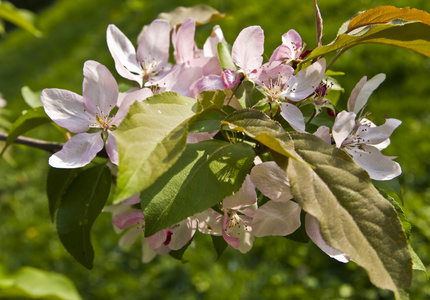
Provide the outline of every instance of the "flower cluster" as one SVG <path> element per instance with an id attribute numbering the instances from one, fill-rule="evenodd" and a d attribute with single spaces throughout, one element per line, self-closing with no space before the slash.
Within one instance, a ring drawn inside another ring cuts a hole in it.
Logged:
<path id="1" fill-rule="evenodd" d="M 232 46 L 230 58 L 232 63 L 227 68 L 220 60 L 218 50 L 220 45 L 227 45 L 220 27 L 216 25 L 204 44 L 203 49 L 198 48 L 194 40 L 196 21 L 190 17 L 179 26 L 171 27 L 167 21 L 158 19 L 142 29 L 136 49 L 127 37 L 114 25 L 109 25 L 107 31 L 107 45 L 115 63 L 116 72 L 124 78 L 136 82 L 139 86 L 119 94 L 117 83 L 108 69 L 95 61 L 87 61 L 84 66 L 84 76 L 82 96 L 61 89 L 44 89 L 41 98 L 46 113 L 54 122 L 75 134 L 65 144 L 62 150 L 51 156 L 48 164 L 57 168 L 76 168 L 86 166 L 104 147 L 112 164 L 118 164 L 118 152 L 115 137 L 115 131 L 127 114 L 131 103 L 168 91 L 197 99 L 199 94 L 206 91 L 228 91 L 224 104 L 239 109 L 244 108 L 234 93 L 244 81 L 252 82 L 256 90 L 270 109 L 261 109 L 261 102 L 251 105 L 249 109 L 260 109 L 282 124 L 286 130 L 310 134 L 309 125 L 317 113 L 324 113 L 321 107 L 327 107 L 334 116 L 332 128 L 320 125 L 313 133 L 328 143 L 346 151 L 359 166 L 366 170 L 373 180 L 389 180 L 401 174 L 400 166 L 390 157 L 384 156 L 380 151 L 389 145 L 389 136 L 401 122 L 394 119 L 387 119 L 385 125 L 377 126 L 366 118 L 367 114 L 363 112 L 370 95 L 384 79 L 384 75 L 380 74 L 369 80 L 365 77 L 357 84 L 348 101 L 348 111 L 335 112 L 335 108 L 325 96 L 329 94 L 332 83 L 324 77 L 326 70 L 325 58 L 304 62 L 305 57 L 309 54 L 299 34 L 294 30 L 290 30 L 282 36 L 282 43 L 273 53 L 268 61 L 264 62 L 264 32 L 260 26 L 251 26 L 241 31 Z M 140 201 L 138 195 L 105 209 L 113 213 L 113 223 L 120 230 L 129 229 L 119 241 L 122 246 L 130 245 L 140 235 L 143 241 L 143 261 L 148 262 L 157 254 L 165 254 L 172 250 L 179 250 L 190 241 L 196 231 L 206 234 L 222 236 L 228 245 L 244 253 L 250 250 L 255 237 L 290 235 L 301 226 L 302 209 L 293 199 L 286 171 L 269 159 L 256 157 L 254 164 L 238 192 L 226 198 L 216 206 L 194 215 L 149 237 L 144 237 L 145 221 L 141 210 L 135 207 Z M 348 262 L 350 256 L 328 246 L 321 235 L 318 220 L 306 213 L 304 226 L 310 239 L 330 256 L 342 262 Z M 188 133 L 188 143 L 195 143 L 214 138 L 217 132 Z M 311 116 L 304 116 L 302 107 L 306 105 L 313 105 L 315 113 Z M 174 65 L 169 62 L 170 43 L 173 45 Z"/>

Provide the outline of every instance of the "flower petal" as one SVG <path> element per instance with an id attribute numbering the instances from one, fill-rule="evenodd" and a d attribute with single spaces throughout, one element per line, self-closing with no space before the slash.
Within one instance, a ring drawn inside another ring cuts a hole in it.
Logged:
<path id="1" fill-rule="evenodd" d="M 219 25 L 215 25 L 213 28 L 211 35 L 208 37 L 204 44 L 203 48 L 203 52 L 205 57 L 216 57 L 218 54 L 218 49 L 217 51 L 218 43 L 228 44 L 227 43 L 224 37 L 222 30 Z"/>
<path id="2" fill-rule="evenodd" d="M 305 129 L 306 125 L 305 124 L 303 115 L 299 108 L 293 104 L 284 102 L 281 105 L 281 115 L 290 125 L 293 129 L 299 132 L 306 133 Z"/>
<path id="3" fill-rule="evenodd" d="M 360 166 L 367 171 L 371 178 L 375 180 L 390 180 L 400 175 L 402 172 L 400 165 L 396 162 L 392 160 L 392 158 L 384 155 L 375 147 L 368 145 L 361 145 L 361 149 L 355 148 L 345 148 L 346 151 L 353 156 L 354 161 Z"/>
<path id="4" fill-rule="evenodd" d="M 292 196 L 289 182 L 286 175 L 286 171 L 281 168 L 273 161 L 269 161 L 257 165 L 252 168 L 250 176 L 252 181 L 257 188 L 259 190 L 266 196 L 272 200 L 278 202 L 291 200 Z"/>
<path id="5" fill-rule="evenodd" d="M 116 140 L 115 140 L 113 132 L 109 131 L 108 132 L 108 137 L 106 141 L 105 148 L 110 160 L 113 164 L 118 165 L 119 158 Z"/>
<path id="6" fill-rule="evenodd" d="M 104 116 L 108 116 L 111 110 L 117 105 L 119 93 L 117 84 L 114 78 L 110 72 L 106 67 L 95 61 L 86 61 L 84 65 L 83 97 L 85 105 L 90 112 Z"/>
<path id="7" fill-rule="evenodd" d="M 324 77 L 326 67 L 326 63 L 325 59 L 320 59 L 305 69 L 301 70 L 287 82 L 286 88 L 281 95 L 287 98 L 292 101 L 299 101 L 305 99 L 312 94 L 313 94 L 318 87 Z"/>
<path id="8" fill-rule="evenodd" d="M 155 66 L 153 70 L 154 73 L 161 71 L 168 61 L 169 56 L 170 38 L 170 25 L 168 21 L 161 19 L 156 19 L 147 27 L 146 27 L 141 36 L 137 50 L 137 59 L 142 62 L 146 66 L 155 63 Z"/>
<path id="9" fill-rule="evenodd" d="M 253 217 L 252 226 L 253 233 L 256 237 L 271 236 L 285 236 L 290 234 L 300 227 L 300 216 L 301 210 L 298 204 L 292 201 L 279 202 L 269 201 L 258 208 Z"/>
<path id="10" fill-rule="evenodd" d="M 234 43 L 232 47 L 232 59 L 234 63 L 244 70 L 244 72 L 248 75 L 254 70 L 260 68 L 262 64 L 263 58 L 262 56 L 264 52 L 264 33 L 263 29 L 259 26 L 251 26 L 242 30 L 239 34 Z"/>
<path id="11" fill-rule="evenodd" d="M 90 163 L 97 153 L 103 149 L 103 141 L 99 132 L 95 133 L 80 133 L 74 136 L 68 141 L 64 145 L 62 149 L 54 154 L 49 158 L 49 165 L 55 168 L 77 168 L 82 167 Z"/>
<path id="12" fill-rule="evenodd" d="M 351 133 L 355 126 L 355 122 L 356 114 L 352 112 L 342 111 L 336 117 L 335 122 L 332 129 L 333 138 L 335 141 L 337 147 L 340 148 L 345 140 Z"/>
<path id="13" fill-rule="evenodd" d="M 120 229 L 124 229 L 140 223 L 143 223 L 144 217 L 142 212 L 143 211 L 134 209 L 135 210 L 130 211 L 122 212 L 124 213 L 115 214 L 113 217 L 112 222 L 116 227 Z"/>
<path id="14" fill-rule="evenodd" d="M 171 227 L 172 233 L 171 241 L 168 245 L 170 249 L 175 250 L 179 250 L 189 242 L 193 236 L 195 232 L 197 227 L 197 223 L 196 219 L 191 218 L 187 218 L 176 225 Z"/>
<path id="15" fill-rule="evenodd" d="M 238 210 L 245 207 L 253 205 L 257 202 L 257 196 L 255 191 L 255 187 L 251 180 L 249 173 L 245 179 L 240 190 L 233 195 L 226 197 L 223 201 L 223 208 L 226 209 Z"/>
<path id="16" fill-rule="evenodd" d="M 126 231 L 121 237 L 118 243 L 118 245 L 122 248 L 128 247 L 131 246 L 141 235 L 143 238 L 143 229 L 140 227 L 136 227 L 133 227 Z"/>
<path id="17" fill-rule="evenodd" d="M 152 91 L 148 88 L 143 88 L 130 93 L 124 97 L 124 98 L 121 103 L 112 123 L 114 125 L 119 126 L 119 125 L 128 113 L 130 105 L 134 103 L 135 101 L 140 102 L 153 95 Z"/>
<path id="18" fill-rule="evenodd" d="M 133 45 L 129 40 L 115 25 L 112 24 L 107 27 L 107 44 L 110 52 L 115 62 L 115 67 L 119 74 L 123 77 L 137 82 L 142 86 L 142 78 L 135 74 L 141 74 L 142 71 L 137 61 L 136 56 L 136 51 Z"/>
<path id="19" fill-rule="evenodd" d="M 183 22 L 177 31 L 174 30 L 172 36 L 172 42 L 174 49 L 174 54 L 176 63 L 179 64 L 186 62 L 193 59 L 194 55 L 195 41 L 194 42 L 195 30 L 196 24 L 194 19 L 189 18 Z"/>
<path id="20" fill-rule="evenodd" d="M 402 122 L 396 119 L 387 119 L 385 124 L 376 127 L 360 126 L 357 131 L 357 135 L 363 140 L 363 143 L 368 144 L 376 145 L 384 142 L 390 137 L 393 132 Z"/>
<path id="21" fill-rule="evenodd" d="M 333 258 L 341 262 L 345 263 L 349 262 L 349 256 L 329 246 L 324 240 L 321 234 L 319 225 L 318 220 L 311 215 L 307 214 L 305 218 L 305 226 L 307 234 L 312 241 L 323 251 L 328 255 Z"/>
<path id="22" fill-rule="evenodd" d="M 363 77 L 353 90 L 350 97 L 348 101 L 348 110 L 357 114 L 358 114 L 361 109 L 366 105 L 369 98 L 372 93 L 386 78 L 385 74 L 381 73 L 376 75 L 370 80 L 366 81 L 367 77 Z"/>
<path id="23" fill-rule="evenodd" d="M 218 235 L 222 235 L 223 219 L 223 215 L 222 215 L 211 208 L 208 209 L 194 216 L 198 221 L 198 227 L 199 231 L 205 234 Z"/>
<path id="24" fill-rule="evenodd" d="M 71 132 L 77 133 L 88 131 L 90 123 L 92 123 L 94 117 L 87 111 L 83 101 L 83 97 L 75 93 L 66 90 L 58 89 L 44 89 L 41 94 L 41 100 L 47 115 L 58 125 L 65 128 Z"/>
<path id="25" fill-rule="evenodd" d="M 326 126 L 323 125 L 319 127 L 316 132 L 313 133 L 313 135 L 320 137 L 323 141 L 330 145 L 331 145 L 331 139 L 330 132 L 330 128 Z"/>

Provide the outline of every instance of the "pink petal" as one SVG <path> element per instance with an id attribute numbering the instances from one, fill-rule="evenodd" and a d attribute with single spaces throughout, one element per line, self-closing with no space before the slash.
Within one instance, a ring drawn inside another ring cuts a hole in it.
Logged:
<path id="1" fill-rule="evenodd" d="M 282 202 L 289 201 L 292 197 L 290 186 L 289 182 L 287 178 L 286 171 L 279 167 L 273 160 L 269 162 L 261 163 L 253 167 L 251 171 L 250 177 L 255 186 L 266 196 L 272 200 L 278 202 Z"/>
<path id="2" fill-rule="evenodd" d="M 56 89 L 44 89 L 41 94 L 41 100 L 47 115 L 58 125 L 74 133 L 78 133 L 87 131 L 94 117 L 89 114 L 84 104 L 82 96 L 66 90 Z"/>
<path id="3" fill-rule="evenodd" d="M 238 210 L 245 207 L 253 205 L 257 202 L 257 196 L 255 191 L 255 187 L 251 180 L 249 173 L 245 179 L 240 190 L 233 195 L 226 197 L 223 201 L 223 207 L 226 209 Z"/>
<path id="4" fill-rule="evenodd" d="M 146 238 L 142 238 L 142 261 L 143 263 L 147 263 L 151 261 L 157 254 L 156 252 L 149 247 L 149 244 Z"/>
<path id="5" fill-rule="evenodd" d="M 142 78 L 135 74 L 141 74 L 141 69 L 137 61 L 136 55 L 136 51 L 133 45 L 129 40 L 115 25 L 112 24 L 108 26 L 107 33 L 107 42 L 109 50 L 115 62 L 115 66 L 119 74 L 125 78 L 136 81 L 142 86 Z"/>
<path id="6" fill-rule="evenodd" d="M 171 228 L 172 232 L 172 237 L 171 241 L 168 245 L 170 249 L 175 250 L 179 250 L 189 242 L 193 236 L 195 232 L 197 227 L 197 223 L 196 219 L 188 218 L 187 218 Z"/>
<path id="7" fill-rule="evenodd" d="M 170 24 L 165 20 L 160 19 L 156 19 L 144 30 L 141 36 L 137 50 L 137 60 L 142 61 L 145 65 L 155 63 L 156 67 L 154 68 L 153 72 L 158 72 L 162 70 L 166 65 L 168 61 L 169 56 L 170 38 Z"/>
<path id="8" fill-rule="evenodd" d="M 348 110 L 357 114 L 358 114 L 361 109 L 366 105 L 369 98 L 372 93 L 386 78 L 385 74 L 381 73 L 376 75 L 371 79 L 366 82 L 367 77 L 363 77 L 353 90 L 350 97 L 348 101 Z"/>
<path id="9" fill-rule="evenodd" d="M 108 137 L 106 141 L 105 148 L 110 160 L 113 164 L 118 165 L 118 161 L 119 159 L 117 145 L 113 132 L 109 131 L 108 132 Z"/>
<path id="10" fill-rule="evenodd" d="M 77 168 L 82 167 L 90 163 L 97 153 L 103 149 L 104 144 L 99 131 L 96 133 L 80 133 L 74 136 L 68 141 L 64 145 L 62 149 L 54 154 L 49 158 L 49 165 L 55 168 Z"/>
<path id="11" fill-rule="evenodd" d="M 396 119 L 387 119 L 385 124 L 376 127 L 360 126 L 357 131 L 357 135 L 363 140 L 363 143 L 376 145 L 384 142 L 390 137 L 393 132 L 402 122 Z"/>
<path id="12" fill-rule="evenodd" d="M 226 212 L 224 212 L 223 225 L 222 230 L 222 234 L 226 242 L 235 249 L 237 249 L 240 247 L 241 241 L 239 238 L 235 237 L 231 237 L 231 236 L 227 234 L 227 224 L 228 224 L 230 219 Z"/>
<path id="13" fill-rule="evenodd" d="M 350 134 L 354 128 L 355 126 L 355 122 L 356 114 L 352 112 L 341 111 L 336 117 L 335 122 L 332 129 L 333 138 L 335 141 L 337 147 L 340 148 L 345 140 Z"/>
<path id="14" fill-rule="evenodd" d="M 189 17 L 186 21 L 185 20 L 176 32 L 175 30 L 172 36 L 172 41 L 174 49 L 174 54 L 176 63 L 179 64 L 186 62 L 194 58 L 194 53 L 195 43 L 194 39 L 195 31 L 195 20 Z"/>
<path id="15" fill-rule="evenodd" d="M 119 93 L 117 84 L 113 76 L 107 68 L 99 63 L 94 61 L 86 61 L 84 65 L 83 97 L 85 105 L 89 111 L 95 114 L 108 115 L 111 110 L 117 105 Z"/>
<path id="16" fill-rule="evenodd" d="M 223 215 L 215 211 L 211 208 L 208 209 L 194 216 L 198 221 L 198 227 L 199 231 L 205 234 L 218 235 L 216 236 L 222 235 L 223 221 Z"/>
<path id="17" fill-rule="evenodd" d="M 197 89 L 198 93 L 200 93 L 204 91 L 208 91 L 225 90 L 226 88 L 223 81 L 222 77 L 217 75 L 208 75 L 210 76 L 205 76 L 198 80 L 196 84 Z"/>
<path id="18" fill-rule="evenodd" d="M 300 58 L 300 53 L 301 55 L 303 45 L 302 40 L 300 36 L 295 30 L 291 29 L 286 33 L 282 36 L 282 43 L 290 49 L 291 53 L 290 59 L 295 60 Z"/>
<path id="19" fill-rule="evenodd" d="M 120 229 L 124 229 L 143 222 L 144 219 L 143 214 L 141 210 L 135 210 L 129 211 L 114 215 L 112 221 L 115 226 Z"/>
<path id="20" fill-rule="evenodd" d="M 283 64 L 277 61 L 276 62 L 264 64 L 261 69 L 257 72 L 255 77 L 258 77 L 253 81 L 259 85 L 268 87 L 271 85 L 275 85 L 281 88 L 286 84 L 293 74 L 295 70 L 291 66 Z"/>
<path id="21" fill-rule="evenodd" d="M 125 96 L 121 103 L 112 123 L 114 125 L 119 126 L 119 125 L 128 113 L 130 105 L 134 103 L 135 101 L 140 102 L 153 95 L 152 91 L 148 88 L 145 88 L 132 92 Z"/>
<path id="22" fill-rule="evenodd" d="M 330 145 L 331 145 L 331 143 L 330 128 L 328 127 L 323 125 L 318 128 L 316 132 L 313 133 L 313 135 L 320 137 L 323 141 Z"/>
<path id="23" fill-rule="evenodd" d="M 281 95 L 287 98 L 292 101 L 299 101 L 305 99 L 309 96 L 315 92 L 324 77 L 326 65 L 325 59 L 320 59 L 305 69 L 301 70 L 294 76 L 288 81 L 286 88 Z"/>
<path id="24" fill-rule="evenodd" d="M 324 240 L 321 234 L 319 225 L 318 220 L 311 215 L 307 214 L 305 218 L 305 226 L 307 234 L 312 241 L 323 251 L 328 255 L 333 258 L 341 262 L 345 263 L 349 262 L 349 256 L 329 246 Z"/>
<path id="25" fill-rule="evenodd" d="M 303 115 L 299 108 L 293 104 L 292 104 L 284 102 L 281 105 L 281 115 L 290 125 L 295 131 L 306 133 L 305 129 L 306 125 L 305 124 Z"/>
<path id="26" fill-rule="evenodd" d="M 248 75 L 254 70 L 260 68 L 262 64 L 263 58 L 262 56 L 264 52 L 264 32 L 260 26 L 251 26 L 242 30 L 239 34 L 232 47 L 232 59 L 234 63 L 244 70 L 244 72 Z"/>
<path id="27" fill-rule="evenodd" d="M 298 204 L 292 201 L 279 202 L 270 201 L 260 207 L 259 207 L 253 217 L 252 223 L 253 233 L 256 237 L 271 236 L 285 236 L 290 234 L 300 227 L 300 216 L 301 210 Z"/>
<path id="28" fill-rule="evenodd" d="M 160 247 L 165 243 L 167 236 L 170 231 L 170 227 L 166 229 L 162 230 L 147 238 L 149 245 L 150 248 L 154 250 Z"/>
<path id="29" fill-rule="evenodd" d="M 204 56 L 207 57 L 216 57 L 218 53 L 217 46 L 218 48 L 218 43 L 220 43 L 227 44 L 222 31 L 219 25 L 215 25 L 210 36 L 207 39 L 204 44 L 203 48 Z"/>
<path id="30" fill-rule="evenodd" d="M 269 63 L 272 63 L 276 61 L 282 61 L 286 58 L 291 58 L 292 56 L 292 52 L 290 48 L 285 45 L 279 45 L 281 46 L 277 47 L 270 58 Z"/>
<path id="31" fill-rule="evenodd" d="M 392 160 L 392 158 L 384 155 L 375 147 L 368 145 L 361 145 L 361 149 L 353 148 L 345 148 L 346 151 L 353 156 L 354 161 L 360 166 L 367 171 L 371 179 L 378 180 L 390 180 L 400 175 L 402 172 L 400 165 L 396 162 Z"/>

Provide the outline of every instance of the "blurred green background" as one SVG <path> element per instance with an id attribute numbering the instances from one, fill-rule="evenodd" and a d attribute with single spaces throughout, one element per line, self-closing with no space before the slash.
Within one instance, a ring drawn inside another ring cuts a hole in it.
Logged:
<path id="1" fill-rule="evenodd" d="M 12 146 L 0 163 L 0 271 L 11 272 L 23 266 L 31 266 L 67 275 L 75 284 L 84 299 L 368 299 L 394 299 L 390 292 L 375 288 L 370 283 L 365 272 L 353 263 L 341 264 L 325 255 L 314 244 L 302 244 L 278 237 L 259 238 L 250 252 L 244 255 L 229 248 L 218 262 L 208 236 L 196 235 L 195 244 L 186 254 L 189 263 L 183 264 L 168 256 L 159 256 L 153 262 L 143 265 L 140 261 L 140 248 L 137 244 L 129 250 L 120 249 L 117 245 L 118 237 L 112 229 L 110 214 L 103 213 L 94 225 L 93 238 L 96 256 L 93 270 L 89 271 L 73 260 L 62 246 L 56 234 L 55 225 L 50 222 L 45 187 L 48 153 L 20 146 Z M 107 25 L 114 23 L 134 42 L 143 25 L 150 23 L 160 12 L 167 12 L 180 5 L 189 6 L 201 3 L 194 1 L 103 0 L 22 0 L 13 2 L 19 8 L 27 8 L 37 12 L 36 24 L 45 37 L 37 38 L 26 32 L 8 26 L 6 36 L 0 37 L 0 91 L 9 104 L 0 111 L 3 119 L 0 125 L 4 127 L 28 107 L 21 96 L 21 87 L 27 86 L 36 91 L 45 88 L 61 88 L 81 93 L 83 63 L 87 60 L 95 60 L 107 66 L 119 82 L 127 82 L 117 75 L 105 41 Z M 387 79 L 371 97 L 368 110 L 379 125 L 386 116 L 402 120 L 403 124 L 393 133 L 391 145 L 384 154 L 398 156 L 397 161 L 402 165 L 403 173 L 399 179 L 404 189 L 404 209 L 413 226 L 411 243 L 426 266 L 430 265 L 430 59 L 410 51 L 382 45 L 361 45 L 347 52 L 334 64 L 333 69 L 348 74 L 338 78 L 345 90 L 341 99 L 346 102 L 353 87 L 365 75 L 371 77 L 381 72 L 387 73 Z M 313 0 L 260 1 L 210 0 L 203 2 L 228 15 L 226 19 L 218 21 L 229 43 L 233 43 L 239 32 L 245 27 L 258 24 L 264 29 L 266 37 L 265 46 L 267 56 L 281 43 L 281 35 L 292 28 L 297 29 L 310 50 L 316 46 Z M 382 5 L 406 6 L 403 0 L 320 0 L 319 4 L 324 21 L 324 45 L 332 41 L 342 23 L 359 11 Z M 410 299 L 430 299 L 430 285 L 424 273 L 415 271 Z M 49 124 L 29 132 L 28 136 L 50 140 L 61 140 L 61 135 Z M 198 28 L 196 38 L 198 46 L 202 47 L 214 24 L 208 24 Z M 430 2 L 426 0 L 409 0 L 407 5 L 430 12 Z"/>

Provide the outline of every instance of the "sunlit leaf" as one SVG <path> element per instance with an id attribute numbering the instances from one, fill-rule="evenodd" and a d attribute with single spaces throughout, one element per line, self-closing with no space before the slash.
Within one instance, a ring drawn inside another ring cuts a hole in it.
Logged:
<path id="1" fill-rule="evenodd" d="M 43 107 L 37 107 L 31 109 L 27 111 L 16 120 L 12 125 L 9 130 L 8 136 L 4 147 L 1 154 L 2 155 L 8 146 L 12 144 L 16 139 L 19 136 L 41 125 L 51 122 L 51 120 L 46 114 Z"/>
<path id="2" fill-rule="evenodd" d="M 72 281 L 65 276 L 61 274 L 39 270 L 31 267 L 23 267 L 13 274 L 7 276 L 0 273 L 0 298 L 39 299 L 66 300 L 78 300 L 82 299 Z"/>
<path id="3" fill-rule="evenodd" d="M 41 91 L 32 91 L 28 86 L 24 86 L 21 90 L 21 93 L 23 97 L 25 102 L 31 107 L 34 108 L 42 106 L 42 103 L 40 99 Z"/>
<path id="4" fill-rule="evenodd" d="M 23 16 L 23 14 L 10 3 L 8 2 L 0 2 L 0 18 L 12 23 L 22 28 L 35 35 L 36 36 L 40 36 L 42 35 L 40 31 L 31 23 Z"/>
<path id="5" fill-rule="evenodd" d="M 203 5 L 198 5 L 191 7 L 184 7 L 180 6 L 168 13 L 160 13 L 157 18 L 168 20 L 171 26 L 172 27 L 181 24 L 188 18 L 191 17 L 196 21 L 196 25 L 204 24 L 224 18 L 226 15 L 222 14 L 215 9 L 207 5 L 201 4 Z"/>
<path id="6" fill-rule="evenodd" d="M 399 8 L 392 6 L 380 6 L 375 8 L 367 10 L 359 14 L 350 20 L 347 27 L 348 31 L 351 31 L 357 28 L 365 26 L 391 22 L 397 19 L 408 21 L 419 21 L 425 24 L 430 25 L 430 14 L 424 11 L 412 8 L 407 7 L 403 8 Z"/>
<path id="7" fill-rule="evenodd" d="M 57 214 L 57 230 L 61 241 L 68 252 L 80 263 L 87 268 L 91 269 L 93 265 L 94 251 L 92 246 L 90 232 L 93 224 L 103 208 L 110 192 L 111 176 L 110 170 L 103 164 L 87 169 L 77 176 L 69 186 L 62 198 Z"/>
<path id="8" fill-rule="evenodd" d="M 427 271 L 427 269 L 419 257 L 410 244 L 409 245 L 409 249 L 411 253 L 413 265 L 413 269 L 416 270 L 424 272 L 427 278 L 428 281 L 429 279 L 429 275 Z"/>
<path id="9" fill-rule="evenodd" d="M 373 185 L 366 171 L 359 167 L 345 152 L 327 144 L 317 137 L 307 134 L 291 133 L 296 151 L 307 162 L 313 165 L 314 169 L 293 160 L 289 161 L 287 172 L 295 201 L 308 213 L 315 217 L 319 221 L 323 238 L 331 247 L 349 255 L 353 261 L 366 270 L 372 283 L 377 287 L 393 291 L 397 299 L 403 299 L 405 295 L 405 289 L 409 288 L 412 280 L 412 261 L 405 233 L 399 220 L 397 212 L 390 202 L 383 198 Z"/>
<path id="10" fill-rule="evenodd" d="M 362 13 L 343 25 L 340 30 L 338 35 L 334 41 L 325 46 L 315 48 L 305 60 L 307 61 L 334 51 L 345 50 L 357 45 L 367 43 L 376 43 L 396 46 L 412 50 L 430 57 L 430 15 L 426 12 L 414 9 L 405 8 L 401 9 L 389 6 L 387 7 L 383 6 Z"/>
<path id="11" fill-rule="evenodd" d="M 199 94 L 197 99 L 198 103 L 198 112 L 208 109 L 221 109 L 223 106 L 226 96 L 224 91 L 218 90 L 216 91 L 205 91 Z"/>
<path id="12" fill-rule="evenodd" d="M 232 59 L 231 55 L 231 51 L 228 47 L 228 46 L 222 43 L 218 43 L 217 48 L 218 55 L 220 63 L 221 66 L 223 70 L 230 69 L 235 71 L 237 69 Z"/>
<path id="13" fill-rule="evenodd" d="M 185 147 L 189 119 L 195 115 L 197 105 L 196 100 L 171 92 L 167 92 L 148 98 L 140 103 L 136 103 L 130 107 L 129 113 L 115 132 L 115 137 L 118 145 L 119 159 L 119 170 L 115 201 L 116 202 L 131 196 L 146 188 L 175 163 L 183 151 Z"/>
<path id="14" fill-rule="evenodd" d="M 303 161 L 296 153 L 294 149 L 294 144 L 288 132 L 287 133 L 279 123 L 271 119 L 263 113 L 257 110 L 248 109 L 244 109 L 235 112 L 230 115 L 223 121 L 223 125 L 228 126 L 229 129 L 241 132 L 256 140 L 265 146 L 282 155 L 288 157 L 301 161 Z"/>
<path id="15" fill-rule="evenodd" d="M 265 98 L 265 96 L 261 91 L 256 88 L 254 83 L 253 82 L 248 80 L 244 80 L 239 86 L 236 91 L 235 94 L 236 98 L 243 108 L 248 108 L 252 107 L 258 103 L 261 100 Z"/>
<path id="16" fill-rule="evenodd" d="M 141 193 L 141 202 L 146 224 L 145 229 L 145 235 L 150 236 L 163 229 L 178 223 L 188 217 L 205 210 L 220 202 L 226 197 L 239 190 L 253 162 L 254 154 L 252 147 L 244 143 L 232 144 L 219 140 L 211 140 L 193 144 L 188 144 L 185 151 L 176 163 L 152 185 Z"/>
<path id="17" fill-rule="evenodd" d="M 221 126 L 221 121 L 225 119 L 225 114 L 223 113 L 219 110 L 207 110 L 196 116 L 196 117 L 191 123 L 189 128 L 189 132 L 207 132 L 219 130 Z"/>

